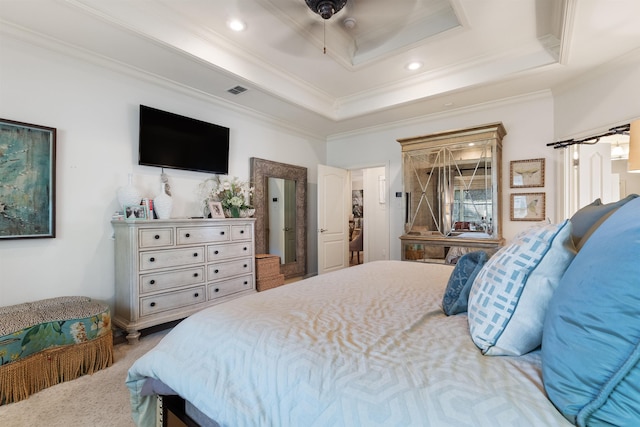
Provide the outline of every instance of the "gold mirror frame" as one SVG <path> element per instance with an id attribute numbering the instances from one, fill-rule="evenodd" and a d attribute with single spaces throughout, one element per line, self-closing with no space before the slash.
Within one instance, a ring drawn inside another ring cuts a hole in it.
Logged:
<path id="1" fill-rule="evenodd" d="M 268 204 L 267 182 L 269 178 L 278 178 L 295 181 L 296 201 L 296 261 L 282 264 L 279 271 L 287 278 L 306 275 L 306 249 L 307 243 L 306 226 L 306 214 L 307 202 L 306 198 L 307 176 L 307 168 L 253 157 L 250 160 L 251 177 L 254 188 L 253 203 L 256 210 L 255 215 L 255 254 L 262 254 L 269 253 L 266 223 Z"/>

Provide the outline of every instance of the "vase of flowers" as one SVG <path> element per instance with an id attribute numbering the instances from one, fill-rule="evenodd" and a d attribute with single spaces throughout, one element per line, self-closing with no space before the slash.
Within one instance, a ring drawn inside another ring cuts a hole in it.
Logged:
<path id="1" fill-rule="evenodd" d="M 230 177 L 214 175 L 203 182 L 200 186 L 203 198 L 203 206 L 204 210 L 208 209 L 208 201 L 216 201 L 221 203 L 226 217 L 239 218 L 245 218 L 252 217 L 256 210 L 251 206 L 250 201 L 253 194 L 254 188 L 250 187 L 249 183 L 241 180 L 236 177 Z"/>

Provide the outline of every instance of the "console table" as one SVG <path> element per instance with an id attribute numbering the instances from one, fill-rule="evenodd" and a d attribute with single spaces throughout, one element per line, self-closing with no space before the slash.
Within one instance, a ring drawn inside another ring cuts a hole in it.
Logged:
<path id="1" fill-rule="evenodd" d="M 254 264 L 254 218 L 230 219 L 112 220 L 115 232 L 115 309 L 112 321 L 117 326 L 127 331 L 127 338 L 131 344 L 137 341 L 141 329 L 184 318 L 206 307 L 251 293 L 256 292 Z"/>

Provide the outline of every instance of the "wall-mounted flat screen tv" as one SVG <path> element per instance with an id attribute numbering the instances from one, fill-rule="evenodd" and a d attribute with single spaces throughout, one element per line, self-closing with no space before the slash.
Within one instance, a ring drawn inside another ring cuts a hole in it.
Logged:
<path id="1" fill-rule="evenodd" d="M 229 142 L 229 128 L 172 113 L 142 105 L 140 105 L 139 120 L 139 164 L 143 165 L 204 172 L 218 174 L 228 174 Z"/>

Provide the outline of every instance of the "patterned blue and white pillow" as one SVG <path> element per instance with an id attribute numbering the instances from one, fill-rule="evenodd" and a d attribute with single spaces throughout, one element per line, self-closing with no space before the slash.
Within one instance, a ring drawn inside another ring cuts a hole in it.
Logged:
<path id="1" fill-rule="evenodd" d="M 470 292 L 468 304 L 468 320 L 472 339 L 485 355 L 521 355 L 529 352 L 540 346 L 545 314 L 552 295 L 565 271 L 575 256 L 575 251 L 571 236 L 571 223 L 566 219 L 562 224 L 548 224 L 531 228 L 517 235 L 512 243 L 499 250 L 484 266 L 474 281 Z"/>

